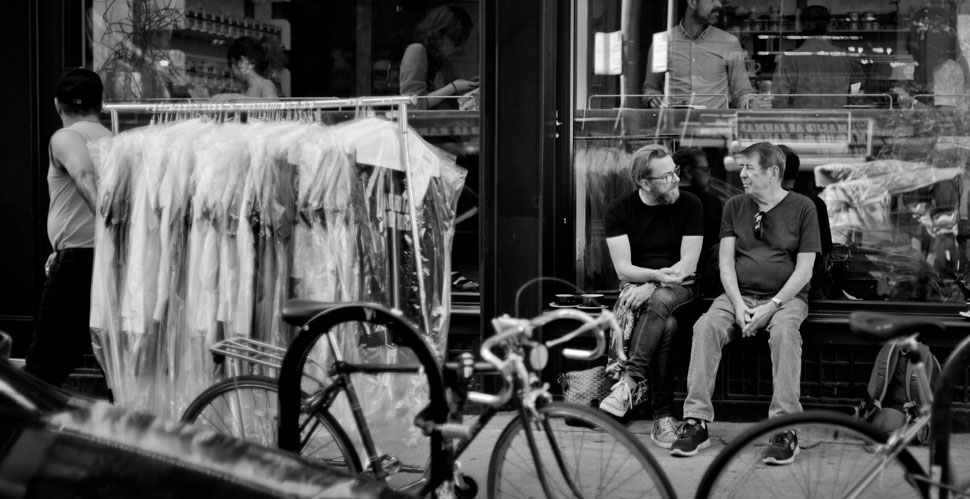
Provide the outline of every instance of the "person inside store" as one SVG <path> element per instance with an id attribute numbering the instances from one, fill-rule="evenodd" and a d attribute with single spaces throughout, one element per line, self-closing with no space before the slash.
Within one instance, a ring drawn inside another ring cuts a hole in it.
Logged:
<path id="1" fill-rule="evenodd" d="M 612 332 L 620 335 L 629 352 L 627 362 L 611 362 L 607 370 L 619 380 L 600 404 L 600 409 L 616 417 L 624 417 L 631 408 L 644 398 L 648 375 L 652 381 L 652 396 L 654 423 L 650 438 L 659 446 L 668 449 L 676 437 L 676 422 L 671 414 L 673 400 L 670 358 L 676 327 L 668 327 L 668 318 L 679 308 L 690 302 L 696 294 L 694 276 L 703 240 L 703 208 L 697 196 L 679 190 L 679 171 L 667 148 L 653 143 L 639 149 L 632 155 L 630 172 L 637 189 L 613 201 L 608 208 L 605 220 L 605 236 L 611 259 L 621 283 L 619 295 L 615 307 L 621 330 Z"/>
<path id="2" fill-rule="evenodd" d="M 780 57 L 772 79 L 772 93 L 778 95 L 771 101 L 774 108 L 792 108 L 841 109 L 850 102 L 847 94 L 859 93 L 865 80 L 865 75 L 859 57 L 832 43 L 827 36 L 831 16 L 827 8 L 820 5 L 812 5 L 805 8 L 801 13 L 802 35 L 806 37 L 804 42 L 792 51 Z"/>
<path id="3" fill-rule="evenodd" d="M 99 119 L 104 91 L 100 76 L 85 68 L 69 68 L 62 72 L 56 84 L 54 105 L 63 125 L 50 139 L 47 178 L 50 200 L 47 222 L 47 232 L 53 251 L 46 261 L 45 270 L 46 277 L 32 339 L 25 362 L 25 371 L 52 385 L 60 387 L 71 372 L 81 365 L 82 356 L 93 352 L 89 321 L 95 234 L 95 209 L 97 201 L 96 170 L 88 151 L 88 143 L 112 136 L 111 132 L 101 124 Z"/>
<path id="4" fill-rule="evenodd" d="M 786 190 L 798 193 L 808 198 L 814 203 L 818 217 L 821 251 L 814 262 L 809 294 L 809 299 L 825 299 L 829 297 L 831 285 L 830 278 L 827 269 L 829 258 L 833 250 L 833 243 L 827 209 L 825 203 L 815 191 L 814 183 L 810 177 L 809 182 L 797 182 L 800 166 L 800 157 L 788 145 L 778 144 L 786 158 L 784 175 L 782 187 Z"/>
<path id="5" fill-rule="evenodd" d="M 223 93 L 213 96 L 212 100 L 216 102 L 224 102 L 240 100 L 270 100 L 279 98 L 281 94 L 278 81 L 281 73 L 286 65 L 286 57 L 276 39 L 271 37 L 264 37 L 258 40 L 252 37 L 247 36 L 238 38 L 231 44 L 227 53 L 227 59 L 232 71 L 233 77 L 245 85 L 245 90 L 242 94 L 238 93 Z"/>
<path id="6" fill-rule="evenodd" d="M 473 27 L 472 20 L 465 10 L 453 3 L 433 8 L 416 27 L 416 42 L 410 44 L 405 50 L 401 63 L 399 77 L 399 91 L 401 95 L 414 95 L 424 97 L 418 100 L 418 109 L 459 109 L 458 99 L 451 98 L 465 95 L 479 87 L 478 77 L 460 78 L 455 75 L 454 61 L 463 55 L 463 46 L 468 39 Z"/>
<path id="7" fill-rule="evenodd" d="M 821 249 L 815 205 L 808 198 L 782 188 L 785 166 L 785 155 L 777 146 L 762 141 L 745 148 L 736 158 L 741 168 L 740 176 L 745 192 L 729 199 L 725 206 L 720 233 L 719 268 L 724 291 L 694 325 L 683 413 L 685 420 L 671 449 L 673 456 L 693 456 L 710 445 L 708 424 L 715 419 L 711 400 L 723 347 L 733 340 L 767 334 L 771 354 L 773 390 L 769 411 L 770 418 L 800 411 L 801 336 L 799 330 L 808 313 L 807 297 L 815 256 Z M 794 432 L 784 432 L 774 436 L 763 458 L 766 464 L 787 464 L 792 462 L 799 449 Z"/>
<path id="8" fill-rule="evenodd" d="M 681 179 L 679 187 L 682 192 L 688 192 L 698 197 L 703 205 L 703 221 L 704 231 L 703 242 L 698 265 L 698 273 L 702 278 L 701 289 L 705 295 L 715 295 L 720 293 L 720 287 L 717 275 L 717 246 L 723 207 L 721 200 L 711 192 L 711 179 L 710 168 L 706 154 L 703 149 L 692 147 L 680 148 L 673 156 L 674 163 L 681 169 Z"/>
<path id="9" fill-rule="evenodd" d="M 668 54 L 669 90 L 670 102 L 664 103 L 664 72 L 651 72 L 653 51 L 651 46 L 646 77 L 642 87 L 642 103 L 649 108 L 658 108 L 666 104 L 673 106 L 686 105 L 697 108 L 740 108 L 747 108 L 754 95 L 745 64 L 746 54 L 736 37 L 712 25 L 718 18 L 722 5 L 721 0 L 686 0 L 686 11 L 681 21 L 668 32 L 669 47 Z"/>

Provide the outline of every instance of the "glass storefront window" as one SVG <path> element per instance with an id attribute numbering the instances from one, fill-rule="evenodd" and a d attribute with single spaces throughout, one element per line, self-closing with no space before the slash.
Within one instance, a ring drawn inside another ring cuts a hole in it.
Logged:
<path id="1" fill-rule="evenodd" d="M 813 286 L 813 299 L 868 300 L 962 304 L 970 297 L 968 195 L 970 64 L 970 2 L 906 1 L 891 4 L 775 1 L 771 2 L 698 0 L 697 13 L 688 11 L 686 1 L 575 0 L 574 5 L 574 97 L 573 158 L 576 192 L 577 282 L 586 289 L 614 290 L 618 283 L 603 234 L 605 212 L 611 201 L 636 188 L 629 176 L 630 154 L 644 144 L 663 143 L 673 151 L 696 147 L 709 166 L 710 181 L 704 188 L 721 202 L 742 191 L 733 154 L 751 143 L 763 141 L 787 145 L 799 156 L 800 166 L 792 190 L 820 199 L 831 240 Z M 669 49 L 658 56 L 649 48 L 664 38 Z M 681 187 L 690 187 L 692 175 L 683 175 Z M 654 67 L 666 58 L 666 69 Z"/>
<path id="2" fill-rule="evenodd" d="M 418 96 L 418 105 L 412 107 L 408 123 L 427 141 L 457 156 L 457 163 L 468 171 L 466 188 L 459 201 L 459 219 L 454 240 L 455 300 L 477 305 L 479 300 L 478 220 L 479 94 L 478 90 L 480 33 L 479 0 L 430 0 L 321 2 L 316 0 L 86 0 L 86 65 L 100 74 L 105 83 L 106 102 L 167 100 L 204 102 L 214 98 L 241 101 L 251 96 L 249 79 L 228 61 L 229 49 L 242 38 L 249 38 L 272 50 L 266 66 L 254 68 L 275 90 L 276 98 L 324 98 L 412 94 Z M 324 113 L 329 123 L 355 117 L 354 109 Z M 147 116 L 129 117 L 122 129 L 147 122 Z M 408 58 L 410 46 L 416 55 Z"/>

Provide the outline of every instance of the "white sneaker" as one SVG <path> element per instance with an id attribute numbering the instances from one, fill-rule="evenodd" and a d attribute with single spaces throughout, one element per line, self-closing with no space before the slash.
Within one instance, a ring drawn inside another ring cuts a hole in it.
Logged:
<path id="1" fill-rule="evenodd" d="M 632 391 L 635 384 L 629 376 L 625 376 L 611 388 L 612 392 L 599 404 L 599 409 L 617 417 L 623 417 L 632 406 Z"/>
<path id="2" fill-rule="evenodd" d="M 672 445 L 678 438 L 677 432 L 678 426 L 674 418 L 669 416 L 654 420 L 651 435 L 651 440 L 658 446 L 665 449 L 670 449 Z"/>

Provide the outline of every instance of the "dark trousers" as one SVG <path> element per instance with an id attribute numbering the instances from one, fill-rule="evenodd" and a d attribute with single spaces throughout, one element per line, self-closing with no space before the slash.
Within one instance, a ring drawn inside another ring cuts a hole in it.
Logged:
<path id="1" fill-rule="evenodd" d="M 653 414 L 655 418 L 671 415 L 673 398 L 672 379 L 669 363 L 677 326 L 671 327 L 666 323 L 675 310 L 691 301 L 697 292 L 693 284 L 685 287 L 677 285 L 666 286 L 656 289 L 649 299 L 631 336 L 628 361 L 626 372 L 638 383 L 650 376 Z"/>
<path id="2" fill-rule="evenodd" d="M 48 270 L 35 325 L 33 340 L 26 359 L 25 371 L 54 386 L 61 386 L 71 372 L 80 365 L 83 354 L 93 352 L 89 324 L 93 258 L 94 250 L 90 248 L 58 250 Z"/>

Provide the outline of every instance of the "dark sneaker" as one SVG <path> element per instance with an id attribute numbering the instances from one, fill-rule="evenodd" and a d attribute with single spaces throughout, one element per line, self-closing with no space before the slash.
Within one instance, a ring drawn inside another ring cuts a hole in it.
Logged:
<path id="1" fill-rule="evenodd" d="M 708 448 L 710 444 L 707 428 L 698 421 L 688 419 L 680 428 L 677 439 L 671 446 L 671 456 L 688 457 L 696 455 L 699 450 Z"/>
<path id="2" fill-rule="evenodd" d="M 797 437 L 794 431 L 786 431 L 775 435 L 772 439 L 769 447 L 762 461 L 766 464 L 775 465 L 784 465 L 792 463 L 795 457 L 800 451 L 797 441 Z"/>

